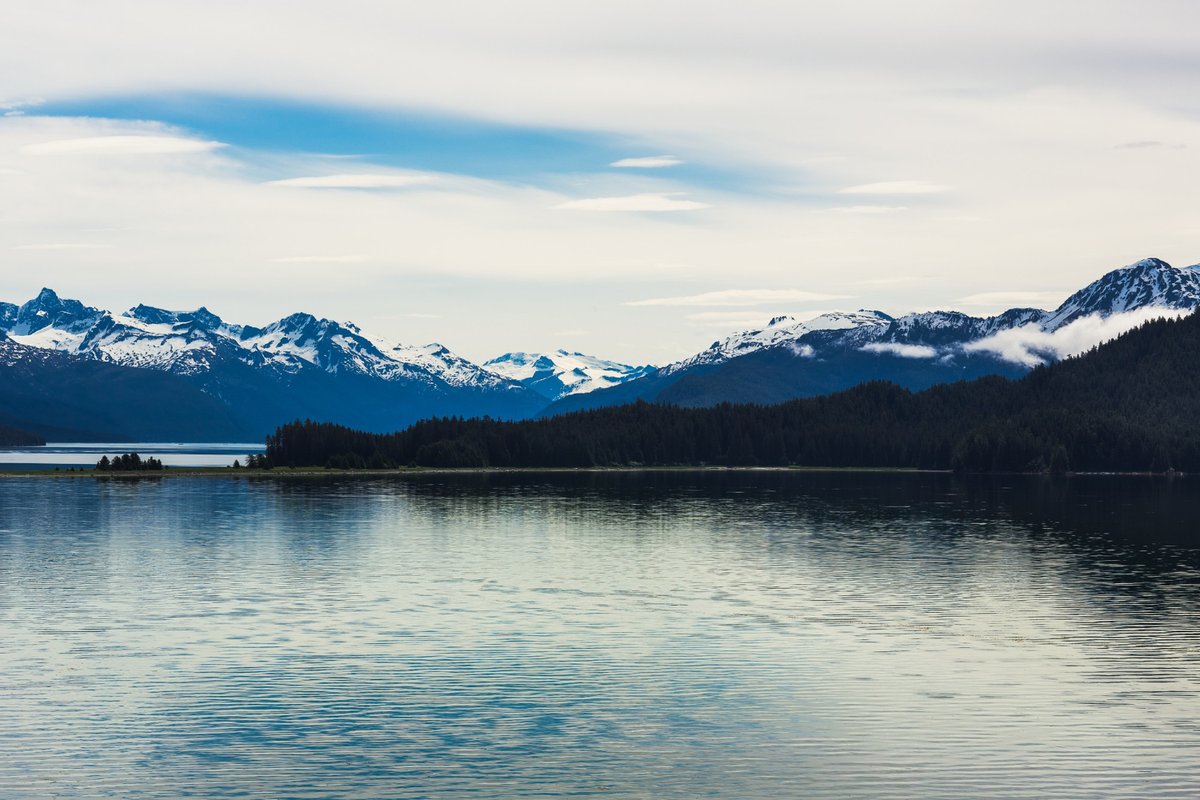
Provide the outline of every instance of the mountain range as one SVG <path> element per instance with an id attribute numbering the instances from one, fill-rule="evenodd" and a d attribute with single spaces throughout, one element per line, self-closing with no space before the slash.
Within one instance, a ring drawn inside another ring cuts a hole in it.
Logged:
<path id="1" fill-rule="evenodd" d="M 715 342 L 702 352 L 615 387 L 558 399 L 541 412 L 544 416 L 643 400 L 698 408 L 725 402 L 774 403 L 839 391 L 870 380 L 886 380 L 911 390 L 993 374 L 1015 378 L 1034 366 L 1071 356 L 1111 338 L 1152 316 L 1180 314 L 1200 307 L 1200 265 L 1178 269 L 1159 259 L 1149 258 L 1110 272 L 1075 293 L 1054 310 L 1014 308 L 993 316 L 977 317 L 954 311 L 930 311 L 894 317 L 878 310 L 826 314 L 801 322 L 788 317 L 773 318 L 765 328 L 737 333 Z"/>
<path id="2" fill-rule="evenodd" d="M 266 441 L 268 465 L 329 467 L 570 468 L 649 466 L 787 466 L 927 469 L 969 472 L 1194 472 L 1200 469 L 1200 431 L 1194 421 L 1200 414 L 1200 315 L 1150 320 L 1079 356 L 1035 369 L 1015 381 L 992 376 L 912 392 L 889 382 L 871 381 L 840 392 L 771 405 L 724 404 L 702 409 L 641 402 L 534 420 L 428 419 L 391 435 L 370 434 L 327 423 L 302 422 L 284 425 Z"/>
<path id="3" fill-rule="evenodd" d="M 297 313 L 262 327 L 230 323 L 205 308 L 180 312 L 140 305 L 120 314 L 90 307 L 46 289 L 24 304 L 0 303 L 0 424 L 55 440 L 211 440 L 260 439 L 284 421 L 301 418 L 331 421 L 369 431 L 390 431 L 430 416 L 482 416 L 519 419 L 641 400 L 701 407 L 729 401 L 768 403 L 838 391 L 868 380 L 884 379 L 912 389 L 992 374 L 1017 376 L 1036 364 L 1060 359 L 1111 338 L 1149 316 L 1189 311 L 1200 306 L 1200 266 L 1177 269 L 1158 259 L 1146 259 L 1104 275 L 1051 311 L 1019 307 L 994 316 L 976 317 L 948 310 L 893 316 L 874 310 L 825 314 L 806 321 L 777 316 L 764 328 L 732 334 L 694 355 L 662 367 L 628 365 L 575 352 L 507 353 L 477 365 L 437 343 L 415 346 L 372 336 L 353 324 Z"/>

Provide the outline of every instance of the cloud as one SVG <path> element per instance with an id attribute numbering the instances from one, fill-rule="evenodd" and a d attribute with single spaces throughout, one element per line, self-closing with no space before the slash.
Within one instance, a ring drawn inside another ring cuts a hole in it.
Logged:
<path id="1" fill-rule="evenodd" d="M 47 141 L 28 144 L 20 148 L 21 153 L 33 155 L 112 155 L 116 156 L 192 154 L 208 152 L 224 146 L 221 142 L 162 135 L 109 135 Z"/>
<path id="2" fill-rule="evenodd" d="M 1162 317 L 1173 318 L 1184 316 L 1191 312 L 1183 310 L 1151 307 L 1104 317 L 1093 315 L 1079 319 L 1053 332 L 1045 331 L 1035 324 L 1002 331 L 984 339 L 967 344 L 964 349 L 968 352 L 988 353 L 1005 360 L 1031 367 L 1047 362 L 1081 354 L 1095 346 L 1112 339 L 1148 321 Z"/>
<path id="3" fill-rule="evenodd" d="M 348 173 L 317 176 L 306 176 L 268 181 L 268 185 L 305 188 L 358 189 L 401 188 L 425 184 L 434 181 L 431 175 L 410 175 L 375 173 Z"/>
<path id="4" fill-rule="evenodd" d="M 871 343 L 863 346 L 862 351 L 878 354 L 889 354 L 904 358 L 917 359 L 925 359 L 937 357 L 938 352 L 935 348 L 922 345 L 915 345 L 900 343 Z"/>
<path id="5" fill-rule="evenodd" d="M 686 314 L 685 318 L 692 321 L 707 322 L 718 322 L 725 324 L 733 320 L 739 321 L 749 319 L 747 326 L 765 326 L 768 321 L 765 314 L 752 318 L 748 318 L 748 314 L 760 312 L 749 312 L 745 310 L 735 311 L 713 311 L 695 312 Z"/>
<path id="6" fill-rule="evenodd" d="M 38 244 L 31 244 L 17 245 L 12 249 L 21 250 L 44 250 L 48 251 L 59 250 L 87 250 L 108 249 L 112 247 L 112 244 L 92 243 L 40 243 Z"/>
<path id="7" fill-rule="evenodd" d="M 384 323 L 393 322 L 397 320 L 408 320 L 412 319 L 427 320 L 442 319 L 443 315 L 435 313 L 417 312 L 395 312 L 393 313 L 373 315 L 367 318 L 371 323 Z"/>
<path id="8" fill-rule="evenodd" d="M 663 168 L 675 166 L 685 163 L 682 160 L 670 155 L 625 158 L 612 162 L 609 166 L 617 168 L 640 168 L 644 169 Z"/>
<path id="9" fill-rule="evenodd" d="M 364 255 L 300 255 L 274 258 L 270 260 L 275 263 L 294 263 L 298 264 L 309 263 L 363 263 L 369 261 L 371 257 Z"/>
<path id="10" fill-rule="evenodd" d="M 647 193 L 625 196 L 587 198 L 563 202 L 553 207 L 557 209 L 596 211 L 642 212 L 672 212 L 689 211 L 710 208 L 709 204 L 690 200 L 679 199 L 676 193 Z"/>
<path id="11" fill-rule="evenodd" d="M 857 285 L 866 286 L 894 286 L 929 280 L 928 276 L 924 276 L 902 275 L 903 276 L 890 276 L 878 278 L 864 279 L 860 279 L 853 282 Z"/>
<path id="12" fill-rule="evenodd" d="M 815 356 L 815 349 L 810 345 L 802 343 L 793 342 L 789 342 L 784 345 L 794 355 L 803 358 L 811 358 Z"/>
<path id="13" fill-rule="evenodd" d="M 850 214 L 877 215 L 882 215 L 899 213 L 909 210 L 904 206 L 864 205 L 854 205 L 856 206 L 833 207 L 828 211 Z"/>
<path id="14" fill-rule="evenodd" d="M 742 289 L 710 292 L 685 296 L 655 298 L 626 302 L 627 306 L 681 306 L 704 307 L 743 307 L 769 305 L 787 302 L 799 302 L 820 301 L 843 298 L 843 295 L 826 294 L 799 290 L 775 289 Z"/>
<path id="15" fill-rule="evenodd" d="M 708 329 L 718 329 L 723 331 L 738 330 L 758 330 L 766 327 L 767 321 L 761 316 L 752 316 L 747 312 L 743 311 L 731 315 L 709 318 L 702 314 L 686 316 L 688 327 Z"/>
<path id="16" fill-rule="evenodd" d="M 969 306 L 1010 308 L 1017 307 L 1041 307 L 1045 305 L 1057 305 L 1070 292 L 1062 291 L 999 291 L 974 294 L 961 298 L 956 302 Z"/>
<path id="17" fill-rule="evenodd" d="M 1137 140 L 1114 145 L 1114 149 L 1127 149 L 1134 150 L 1157 149 L 1185 149 L 1187 144 L 1177 143 L 1170 143 L 1154 140 Z"/>
<path id="18" fill-rule="evenodd" d="M 913 195 L 939 193 L 948 191 L 950 187 L 932 182 L 912 180 L 904 180 L 900 181 L 880 182 L 851 186 L 839 190 L 838 194 L 885 195 Z"/>

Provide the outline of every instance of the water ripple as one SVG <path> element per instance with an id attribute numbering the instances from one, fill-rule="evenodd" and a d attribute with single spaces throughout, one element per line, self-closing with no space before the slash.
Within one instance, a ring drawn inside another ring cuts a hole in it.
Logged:
<path id="1" fill-rule="evenodd" d="M 938 476 L 759 476 L 485 478 L 330 481 L 173 480 L 148 482 L 46 480 L 0 481 L 0 798 L 31 798 L 901 798 L 1196 797 L 1200 786 L 1200 558 L 1169 521 L 1196 504 L 1189 487 L 966 485 Z"/>

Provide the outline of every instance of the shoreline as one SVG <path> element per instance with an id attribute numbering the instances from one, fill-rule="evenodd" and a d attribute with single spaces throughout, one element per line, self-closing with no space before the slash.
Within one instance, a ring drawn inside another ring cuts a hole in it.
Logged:
<path id="1" fill-rule="evenodd" d="M 621 466 L 617 467 L 516 467 L 448 468 L 409 467 L 397 469 L 343 469 L 319 467 L 257 469 L 224 467 L 182 467 L 141 471 L 101 471 L 90 468 L 56 469 L 0 470 L 0 479 L 30 478 L 103 479 L 204 478 L 289 479 L 339 477 L 397 477 L 435 475 L 554 474 L 713 473 L 781 473 L 826 474 L 955 475 L 954 470 L 881 467 L 748 466 Z M 1085 477 L 1136 477 L 1181 478 L 1187 475 L 1181 472 L 1161 472 L 1130 471 L 1126 472 L 1070 472 L 1060 475 L 1038 472 L 963 473 L 961 477 L 1033 477 L 1056 478 Z"/>

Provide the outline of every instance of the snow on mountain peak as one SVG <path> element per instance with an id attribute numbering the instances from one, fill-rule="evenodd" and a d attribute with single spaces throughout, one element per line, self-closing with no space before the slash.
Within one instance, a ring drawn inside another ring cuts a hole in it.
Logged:
<path id="1" fill-rule="evenodd" d="M 618 385 L 659 371 L 655 367 L 624 364 L 564 349 L 546 353 L 510 352 L 477 366 L 438 343 L 409 345 L 371 336 L 352 323 L 319 318 L 309 313 L 295 313 L 261 328 L 227 323 L 203 306 L 193 311 L 174 311 L 140 304 L 119 315 L 61 297 L 47 287 L 21 306 L 0 302 L 0 342 L 4 336 L 21 346 L 188 375 L 208 374 L 224 363 L 271 370 L 286 378 L 312 368 L 391 381 L 415 381 L 434 386 L 521 392 L 523 386 L 550 400 Z M 697 367 L 706 368 L 767 348 L 783 347 L 817 361 L 839 349 L 859 350 L 870 345 L 889 353 L 938 353 L 949 359 L 1008 330 L 1021 329 L 1024 334 L 1053 333 L 1085 318 L 1096 322 L 1132 312 L 1187 311 L 1200 307 L 1200 264 L 1178 269 L 1154 257 L 1111 271 L 1071 296 L 1057 310 L 1015 309 L 983 319 L 954 311 L 930 311 L 894 318 L 880 311 L 829 312 L 803 321 L 787 315 L 772 316 L 763 327 L 728 335 L 699 353 L 663 368 L 663 376 Z M 1074 338 L 1093 330 L 1103 333 L 1113 326 L 1090 324 L 1069 330 Z"/>
<path id="2" fill-rule="evenodd" d="M 1047 330 L 1054 330 L 1083 317 L 1098 314 L 1104 316 L 1149 307 L 1159 307 L 1167 309 L 1192 309 L 1200 304 L 1200 272 L 1190 268 L 1178 270 L 1159 258 L 1146 258 L 1122 268 L 1111 271 L 1071 296 L 1041 324 Z"/>
<path id="3" fill-rule="evenodd" d="M 486 369 L 522 384 L 550 400 L 555 400 L 568 395 L 585 393 L 627 382 L 657 371 L 651 366 L 633 366 L 559 348 L 552 353 L 509 352 L 483 363 Z"/>
<path id="4" fill-rule="evenodd" d="M 262 328 L 229 324 L 203 306 L 193 311 L 174 311 L 140 304 L 118 315 L 59 298 L 51 289 L 43 289 L 39 296 L 21 306 L 0 306 L 0 330 L 17 343 L 37 348 L 56 350 L 124 365 L 187 374 L 204 373 L 224 359 L 292 374 L 312 366 L 331 373 L 354 373 L 386 380 L 402 379 L 483 388 L 517 388 L 511 382 L 456 355 L 440 344 L 417 347 L 371 339 L 352 323 L 341 323 L 305 313 L 292 314 Z"/>
<path id="5" fill-rule="evenodd" d="M 65 333 L 78 334 L 102 314 L 98 309 L 90 308 L 75 300 L 63 300 L 51 289 L 43 288 L 35 298 L 21 305 L 16 311 L 12 333 L 19 335 L 29 335 L 49 327 L 60 329 Z"/>
<path id="6" fill-rule="evenodd" d="M 663 368 L 663 374 L 669 374 L 699 366 L 719 364 L 737 357 L 778 345 L 793 344 L 806 335 L 815 332 L 860 329 L 883 329 L 893 320 L 890 316 L 880 311 L 862 309 L 855 312 L 830 312 L 802 321 L 786 316 L 773 317 L 765 328 L 736 333 L 715 342 L 702 352 Z"/>

